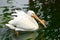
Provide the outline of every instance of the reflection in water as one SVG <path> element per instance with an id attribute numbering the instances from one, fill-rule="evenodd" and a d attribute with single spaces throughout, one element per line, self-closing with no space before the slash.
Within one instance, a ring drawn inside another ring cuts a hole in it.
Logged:
<path id="1" fill-rule="evenodd" d="M 35 40 L 35 39 L 38 35 L 38 33 L 36 32 L 32 32 L 34 33 L 28 33 L 21 35 L 16 39 L 20 40 Z"/>

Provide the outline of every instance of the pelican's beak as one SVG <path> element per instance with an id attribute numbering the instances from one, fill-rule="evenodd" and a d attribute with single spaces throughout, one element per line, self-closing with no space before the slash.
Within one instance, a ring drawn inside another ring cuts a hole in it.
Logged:
<path id="1" fill-rule="evenodd" d="M 46 26 L 44 21 L 39 18 L 36 14 L 32 14 L 33 19 L 34 18 L 39 22 L 46 28 L 48 27 Z"/>

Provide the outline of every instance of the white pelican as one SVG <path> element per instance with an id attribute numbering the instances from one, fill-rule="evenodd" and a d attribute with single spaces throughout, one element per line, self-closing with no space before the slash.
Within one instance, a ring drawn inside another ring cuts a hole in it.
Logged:
<path id="1" fill-rule="evenodd" d="M 12 14 L 12 15 L 16 15 L 17 17 L 16 17 L 15 16 L 13 17 L 14 19 L 8 22 L 8 24 L 5 25 L 8 26 L 10 29 L 14 29 L 15 31 L 35 31 L 35 30 L 38 30 L 39 26 L 38 26 L 38 23 L 36 22 L 36 20 L 39 21 L 45 28 L 46 26 L 43 20 L 43 21 L 37 17 L 37 15 L 32 10 L 30 10 L 26 13 L 24 11 L 20 10 L 19 12 L 18 10 L 15 10 L 16 13 Z M 34 19 L 34 18 L 36 18 Z M 37 19 L 35 20 L 35 19 Z"/>

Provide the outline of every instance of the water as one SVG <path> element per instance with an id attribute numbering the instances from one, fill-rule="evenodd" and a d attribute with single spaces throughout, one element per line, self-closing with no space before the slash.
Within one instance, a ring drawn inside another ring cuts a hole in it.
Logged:
<path id="1" fill-rule="evenodd" d="M 56 5 L 60 2 L 59 1 L 53 0 L 44 0 L 46 1 L 42 0 L 0 0 L 0 40 L 60 40 L 60 35 L 59 37 L 60 33 L 59 30 L 60 32 L 60 26 L 59 28 L 60 24 L 59 21 L 60 23 L 59 17 L 60 19 L 59 15 L 60 11 L 59 13 L 59 5 Z M 30 32 L 18 34 L 20 35 L 18 37 L 16 37 L 14 31 L 10 30 L 9 28 L 5 26 L 6 22 L 7 24 L 10 19 L 11 21 L 11 14 L 14 12 L 12 11 L 16 9 L 19 10 L 25 10 L 23 11 L 31 10 L 35 11 L 35 12 L 38 16 L 40 18 L 43 20 L 43 18 L 46 22 L 46 26 L 47 24 L 48 28 L 44 28 L 41 24 L 40 25 L 38 21 L 38 23 L 40 27 L 38 31 L 36 32 L 28 33 Z M 7 38 L 7 36 L 8 36 L 8 37 Z"/>

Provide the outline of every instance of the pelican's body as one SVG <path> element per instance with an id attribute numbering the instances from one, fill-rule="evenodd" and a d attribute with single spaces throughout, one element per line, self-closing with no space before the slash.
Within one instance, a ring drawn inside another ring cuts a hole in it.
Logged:
<path id="1" fill-rule="evenodd" d="M 36 22 L 36 20 L 40 22 L 43 26 L 46 27 L 45 22 L 37 17 L 37 15 L 33 11 L 30 10 L 26 13 L 24 11 L 18 11 L 18 10 L 15 10 L 16 13 L 13 14 L 12 15 L 16 15 L 17 17 L 14 16 L 13 18 L 14 19 L 8 22 L 8 24 L 5 25 L 8 26 L 10 29 L 13 29 L 17 31 L 35 31 L 35 30 L 38 30 L 39 26 L 38 26 L 38 23 Z M 34 18 L 35 18 L 35 19 Z M 35 20 L 36 19 L 36 20 Z"/>
<path id="2" fill-rule="evenodd" d="M 31 15 L 27 14 L 23 11 L 17 11 L 17 9 L 15 14 L 11 14 L 13 15 L 17 15 L 17 17 L 14 17 L 14 19 L 10 21 L 9 20 L 9 24 L 5 24 L 11 29 L 15 29 L 17 31 L 34 31 L 38 29 L 39 27 L 37 22 L 36 21 Z M 16 27 L 15 28 L 15 26 L 16 26 Z"/>

